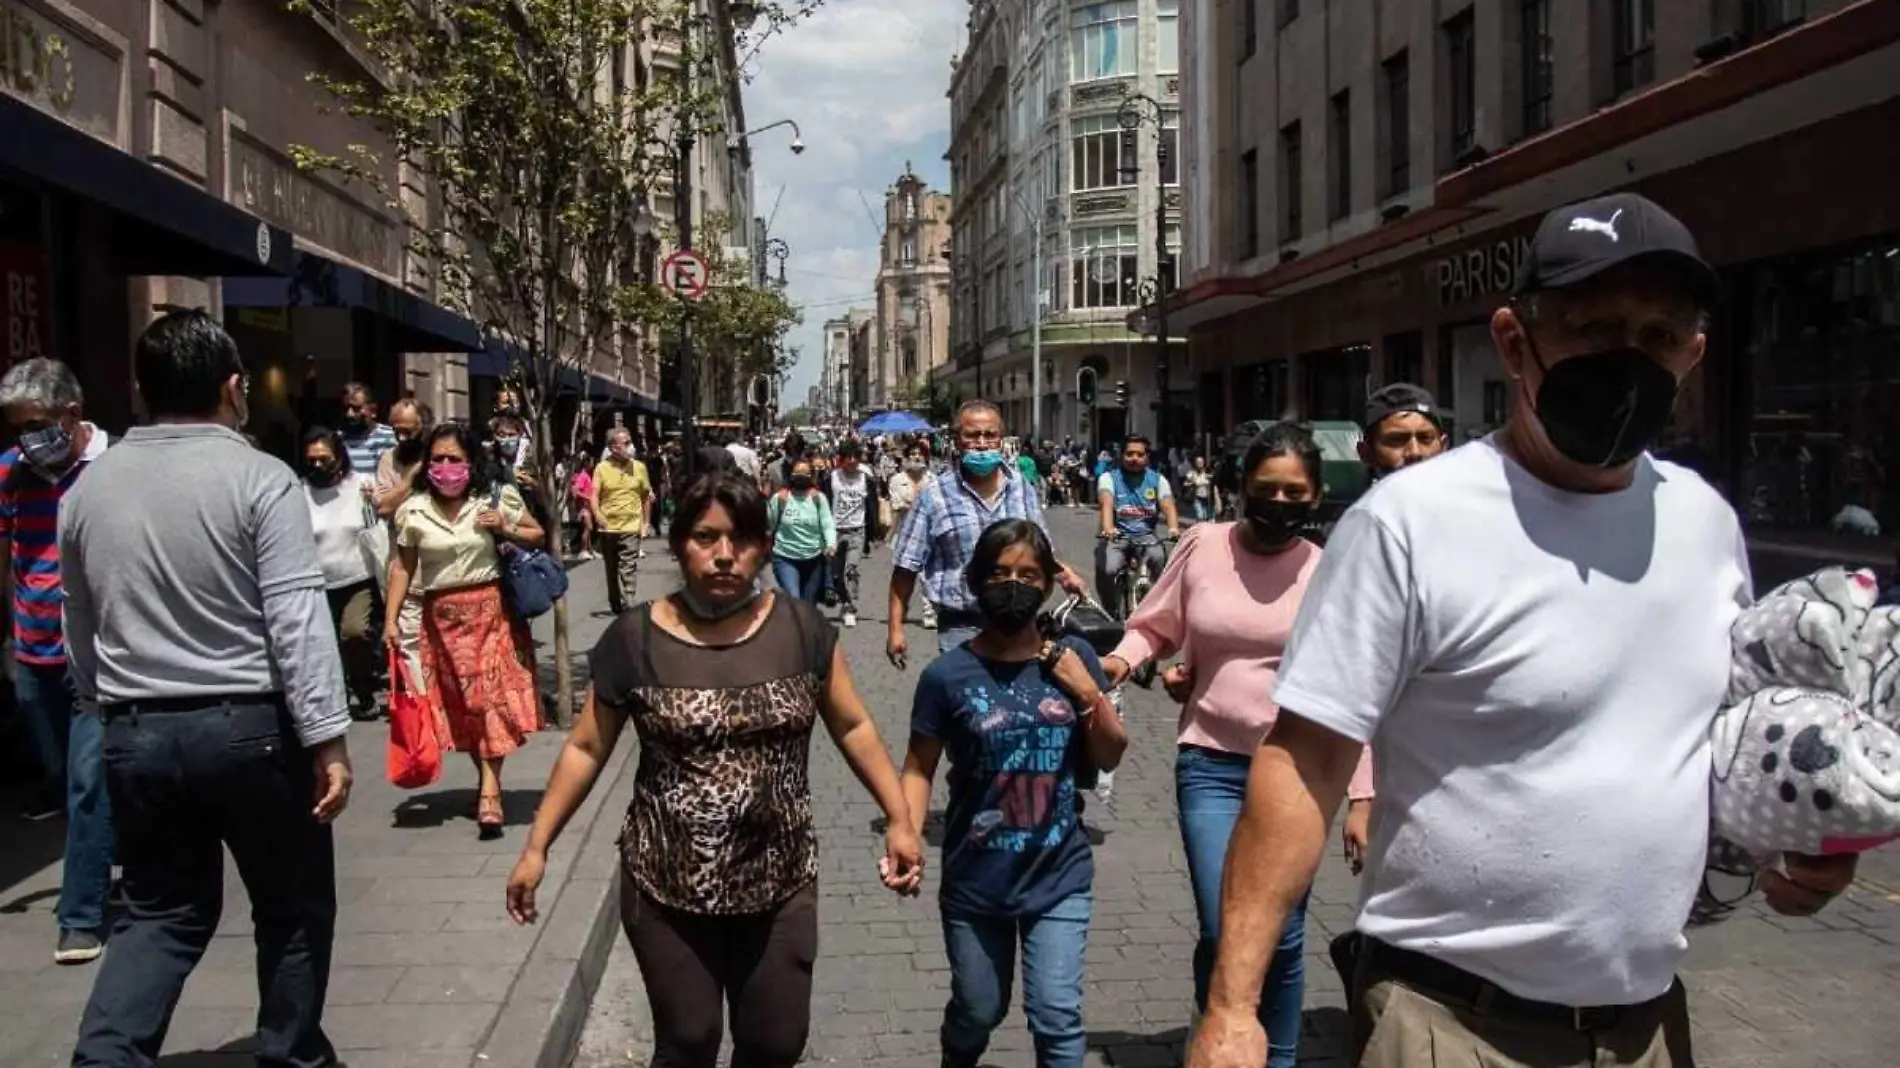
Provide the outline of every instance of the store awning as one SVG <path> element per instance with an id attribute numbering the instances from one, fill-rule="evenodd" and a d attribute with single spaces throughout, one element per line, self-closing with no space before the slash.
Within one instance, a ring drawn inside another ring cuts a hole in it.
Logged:
<path id="1" fill-rule="evenodd" d="M 225 277 L 223 288 L 225 306 L 259 308 L 345 308 L 363 310 L 381 318 L 393 327 L 395 347 L 403 352 L 475 352 L 483 347 L 478 325 L 460 315 L 357 268 L 341 264 L 312 252 L 293 252 L 293 267 L 288 277 Z"/>
<path id="2" fill-rule="evenodd" d="M 106 208 L 117 216 L 114 267 L 127 273 L 143 275 L 224 276 L 287 275 L 292 271 L 294 251 L 290 235 L 166 172 L 10 97 L 0 94 L 0 168 Z"/>
<path id="3" fill-rule="evenodd" d="M 587 375 L 583 386 L 583 377 L 577 369 L 570 366 L 560 368 L 555 386 L 560 395 L 577 395 L 583 392 L 591 404 L 629 407 L 649 411 L 642 405 L 652 403 L 626 387 L 599 375 Z M 470 374 L 499 378 L 508 378 L 516 364 L 527 364 L 528 356 L 524 350 L 508 342 L 488 338 L 485 348 L 470 353 L 467 367 Z"/>

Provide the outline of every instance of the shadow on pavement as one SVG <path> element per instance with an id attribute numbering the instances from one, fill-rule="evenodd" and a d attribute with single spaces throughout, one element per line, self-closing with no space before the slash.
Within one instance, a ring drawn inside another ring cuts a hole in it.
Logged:
<path id="1" fill-rule="evenodd" d="M 392 826 L 401 829 L 421 829 L 441 827 L 453 821 L 467 822 L 473 832 L 478 793 L 474 785 L 463 787 L 434 788 L 404 797 L 392 811 Z M 504 789 L 502 795 L 505 827 L 530 824 L 543 793 L 542 784 L 538 783 L 530 788 Z M 472 778 L 473 769 L 462 769 Z M 444 773 L 445 778 L 452 773 L 446 766 Z"/>
<path id="2" fill-rule="evenodd" d="M 28 794 L 24 788 L 0 789 L 0 913 L 21 912 L 48 894 L 34 893 L 16 898 L 6 896 L 8 892 L 61 858 L 64 853 L 66 822 L 62 816 L 33 822 L 17 815 Z M 26 775 L 14 780 L 19 783 L 30 781 Z M 49 894 L 58 895 L 55 888 Z"/>
<path id="3" fill-rule="evenodd" d="M 156 1068 L 248 1068 L 257 1063 L 255 1054 L 256 1042 L 248 1038 L 240 1038 L 213 1049 L 192 1050 L 182 1053 L 168 1053 L 158 1059 Z"/>

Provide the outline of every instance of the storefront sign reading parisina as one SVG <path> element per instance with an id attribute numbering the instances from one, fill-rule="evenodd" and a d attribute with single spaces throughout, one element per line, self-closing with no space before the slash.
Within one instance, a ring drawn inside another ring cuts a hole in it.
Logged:
<path id="1" fill-rule="evenodd" d="M 1527 235 L 1511 239 L 1502 239 L 1472 247 L 1460 253 L 1434 261 L 1433 268 L 1441 306 L 1457 305 L 1487 296 L 1508 293 L 1513 286 L 1519 266 L 1528 260 L 1532 241 Z"/>
<path id="2" fill-rule="evenodd" d="M 45 104 L 61 115 L 70 109 L 78 93 L 78 78 L 73 49 L 65 36 L 57 31 L 50 22 L 25 9 L 0 1 L 0 86 L 23 99 Z"/>

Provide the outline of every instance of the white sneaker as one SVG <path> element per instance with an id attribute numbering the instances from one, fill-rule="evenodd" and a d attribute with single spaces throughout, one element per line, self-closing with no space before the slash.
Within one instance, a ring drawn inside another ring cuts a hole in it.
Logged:
<path id="1" fill-rule="evenodd" d="M 930 630 L 935 630 L 937 627 L 937 621 L 935 612 L 929 609 L 923 611 L 920 624 L 923 629 Z"/>
<path id="2" fill-rule="evenodd" d="M 855 611 L 847 610 L 842 614 L 842 621 L 844 627 L 851 628 L 857 626 L 858 618 Z"/>
<path id="3" fill-rule="evenodd" d="M 1104 770 L 1098 772 L 1098 776 L 1095 794 L 1099 801 L 1106 803 L 1111 800 L 1113 793 L 1114 772 Z"/>

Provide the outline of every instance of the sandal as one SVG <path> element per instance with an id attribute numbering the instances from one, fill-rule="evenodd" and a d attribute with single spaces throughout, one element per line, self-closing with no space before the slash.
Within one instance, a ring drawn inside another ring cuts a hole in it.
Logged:
<path id="1" fill-rule="evenodd" d="M 484 839 L 501 837 L 504 821 L 504 815 L 501 795 L 497 793 L 490 795 L 480 795 L 477 804 L 477 819 L 480 837 Z"/>

